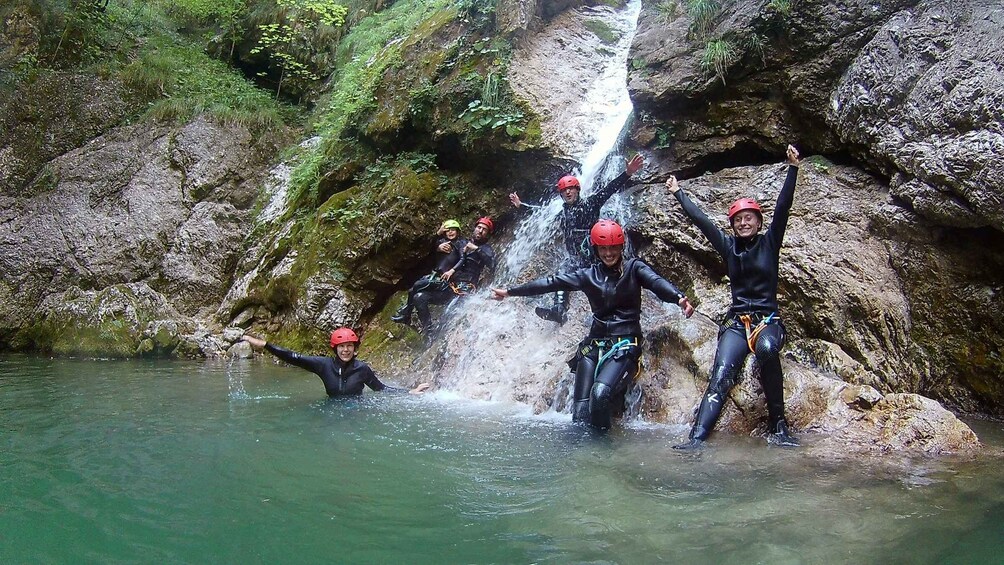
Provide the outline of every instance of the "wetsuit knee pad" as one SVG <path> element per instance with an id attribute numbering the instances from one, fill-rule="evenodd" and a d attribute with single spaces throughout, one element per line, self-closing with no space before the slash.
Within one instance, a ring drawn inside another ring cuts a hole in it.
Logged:
<path id="1" fill-rule="evenodd" d="M 597 382 L 591 387 L 590 398 L 592 402 L 597 403 L 609 404 L 612 394 L 613 389 L 609 386 L 601 382 Z"/>
<path id="2" fill-rule="evenodd" d="M 783 344 L 780 336 L 768 335 L 761 335 L 757 340 L 755 346 L 755 355 L 758 360 L 762 362 L 768 360 L 779 357 L 780 351 Z"/>
<path id="3" fill-rule="evenodd" d="M 604 429 L 609 428 L 611 424 L 611 406 L 612 388 L 605 384 L 598 382 L 593 385 L 591 390 L 589 406 L 590 422 L 593 427 Z"/>

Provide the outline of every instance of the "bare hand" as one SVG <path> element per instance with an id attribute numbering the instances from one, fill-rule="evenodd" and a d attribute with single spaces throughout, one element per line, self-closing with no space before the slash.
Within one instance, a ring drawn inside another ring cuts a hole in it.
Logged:
<path id="1" fill-rule="evenodd" d="M 687 297 L 682 297 L 678 303 L 684 314 L 686 318 L 690 318 L 694 314 L 695 310 L 689 301 Z"/>
<path id="2" fill-rule="evenodd" d="M 243 335 L 241 339 L 250 344 L 254 348 L 260 349 L 265 347 L 266 341 L 262 339 L 249 335 Z"/>
<path id="3" fill-rule="evenodd" d="M 444 272 L 441 276 L 442 280 L 447 281 L 449 281 L 455 272 L 454 268 L 449 270 Z"/>
<path id="4" fill-rule="evenodd" d="M 643 157 L 639 154 L 635 154 L 627 163 L 626 168 L 626 172 L 629 177 L 633 175 L 643 167 L 644 163 Z"/>
<path id="5" fill-rule="evenodd" d="M 512 203 L 514 207 L 518 208 L 522 206 L 521 200 L 516 192 L 509 193 L 509 198 Z"/>
<path id="6" fill-rule="evenodd" d="M 428 383 L 421 383 L 409 391 L 410 394 L 421 394 L 427 391 L 432 386 Z"/>
<path id="7" fill-rule="evenodd" d="M 438 250 L 443 253 L 450 253 L 451 251 L 451 244 L 447 242 L 443 242 L 445 243 L 441 243 L 438 247 Z"/>
<path id="8" fill-rule="evenodd" d="M 472 242 L 468 242 L 465 246 L 464 248 L 464 252 L 469 253 L 475 251 L 479 248 L 477 245 Z"/>
<path id="9" fill-rule="evenodd" d="M 787 160 L 788 164 L 796 166 L 800 165 L 799 153 L 794 146 L 789 144 L 786 151 Z"/>
<path id="10" fill-rule="evenodd" d="M 507 289 L 495 288 L 490 288 L 491 294 L 490 298 L 494 300 L 501 301 L 509 296 Z"/>
<path id="11" fill-rule="evenodd" d="M 666 182 L 666 186 L 671 194 L 676 194 L 680 189 L 677 179 L 674 175 L 670 175 Z"/>

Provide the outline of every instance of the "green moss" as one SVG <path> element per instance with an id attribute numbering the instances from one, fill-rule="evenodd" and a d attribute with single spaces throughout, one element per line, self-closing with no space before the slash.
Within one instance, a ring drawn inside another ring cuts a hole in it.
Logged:
<path id="1" fill-rule="evenodd" d="M 456 9 L 446 0 L 408 0 L 395 3 L 392 7 L 364 19 L 345 37 L 338 49 L 338 64 L 329 95 L 318 106 L 312 128 L 322 142 L 304 158 L 291 175 L 291 201 L 295 203 L 312 200 L 317 195 L 322 172 L 328 170 L 334 153 L 332 149 L 338 145 L 347 127 L 376 107 L 377 99 L 375 94 L 387 69 L 401 60 L 401 53 L 409 37 L 423 35 L 420 30 L 433 29 L 456 15 Z M 406 101 L 399 113 L 388 110 L 383 127 L 389 127 L 407 108 Z"/>

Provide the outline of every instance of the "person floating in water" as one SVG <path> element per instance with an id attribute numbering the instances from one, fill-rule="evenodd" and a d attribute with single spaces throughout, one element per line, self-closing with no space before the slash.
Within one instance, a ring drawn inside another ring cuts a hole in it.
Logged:
<path id="1" fill-rule="evenodd" d="M 723 405 L 741 370 L 748 354 L 753 353 L 760 368 L 760 375 L 768 410 L 768 444 L 785 446 L 799 446 L 797 439 L 791 435 L 784 413 L 784 394 L 780 352 L 785 340 L 785 328 L 778 312 L 777 290 L 779 267 L 779 255 L 793 197 L 799 166 L 799 153 L 792 145 L 787 146 L 787 176 L 777 200 L 770 226 L 760 235 L 763 217 L 760 205 L 753 199 L 741 198 L 732 203 L 727 212 L 733 235 L 718 228 L 682 190 L 674 176 L 669 177 L 665 185 L 681 204 L 685 213 L 702 232 L 725 262 L 731 286 L 732 302 L 725 323 L 719 331 L 718 346 L 707 389 L 700 404 L 688 441 L 673 447 L 680 449 L 691 449 L 699 446 L 708 438 L 720 415 Z"/>
<path id="2" fill-rule="evenodd" d="M 297 353 L 249 335 L 245 335 L 241 338 L 253 347 L 266 350 L 285 362 L 307 370 L 319 376 L 323 382 L 328 395 L 332 397 L 362 394 L 364 385 L 375 391 L 387 390 L 396 391 L 405 391 L 406 389 L 385 385 L 376 376 L 369 365 L 357 358 L 360 341 L 353 329 L 342 327 L 331 333 L 330 344 L 336 356 L 310 356 Z M 423 394 L 429 387 L 429 383 L 423 383 L 408 391 L 412 394 Z"/>
<path id="3" fill-rule="evenodd" d="M 592 309 L 593 317 L 589 335 L 580 343 L 576 356 L 570 364 L 575 372 L 573 395 L 573 421 L 584 421 L 599 429 L 610 428 L 613 414 L 639 370 L 642 340 L 641 322 L 641 288 L 649 289 L 662 301 L 678 304 L 688 318 L 693 314 L 694 309 L 684 294 L 640 259 L 623 257 L 625 239 L 622 227 L 612 220 L 601 220 L 592 227 L 589 241 L 600 262 L 571 272 L 561 272 L 507 289 L 492 288 L 492 298 L 498 300 L 511 296 L 532 296 L 551 292 L 581 290 L 586 296 Z"/>
<path id="4" fill-rule="evenodd" d="M 626 162 L 626 170 L 600 190 L 585 198 L 580 198 L 580 182 L 575 176 L 567 175 L 558 180 L 557 189 L 563 201 L 560 217 L 560 225 L 564 240 L 566 255 L 558 267 L 558 273 L 568 273 L 588 266 L 594 262 L 595 258 L 588 242 L 590 228 L 598 221 L 602 206 L 619 190 L 627 186 L 630 178 L 644 166 L 644 160 L 639 154 Z M 562 324 L 566 321 L 569 299 L 566 290 L 555 293 L 553 307 L 535 307 L 535 313 L 542 318 Z M 508 196 L 516 209 L 522 206 L 535 207 L 522 202 L 517 193 L 513 192 Z"/>
<path id="5" fill-rule="evenodd" d="M 406 302 L 390 320 L 410 326 L 412 319 L 412 314 L 415 307 L 414 300 L 416 294 L 424 290 L 444 291 L 449 289 L 449 282 L 442 278 L 443 273 L 453 267 L 460 261 L 464 249 L 468 242 L 465 238 L 459 238 L 460 226 L 458 221 L 451 219 L 444 222 L 437 233 L 438 238 L 433 249 L 437 256 L 437 261 L 433 271 L 417 280 L 408 291 L 408 297 Z"/>
<path id="6" fill-rule="evenodd" d="M 485 269 L 493 270 L 495 265 L 495 254 L 488 241 L 494 228 L 493 221 L 488 217 L 482 217 L 477 221 L 470 241 L 466 242 L 462 250 L 460 259 L 451 267 L 442 273 L 441 278 L 446 284 L 441 287 L 428 287 L 416 293 L 411 299 L 420 321 L 421 329 L 428 341 L 432 334 L 433 328 L 429 306 L 433 304 L 443 305 L 457 297 L 469 295 L 476 290 Z"/>

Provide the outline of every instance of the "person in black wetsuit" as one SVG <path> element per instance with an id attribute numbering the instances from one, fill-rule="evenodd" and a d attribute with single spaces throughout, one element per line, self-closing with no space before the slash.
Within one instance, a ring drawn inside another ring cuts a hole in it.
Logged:
<path id="1" fill-rule="evenodd" d="M 707 389 L 700 404 L 688 441 L 673 447 L 680 449 L 690 449 L 700 446 L 714 428 L 730 390 L 735 384 L 748 354 L 753 353 L 760 368 L 760 376 L 768 408 L 768 444 L 798 447 L 798 440 L 791 435 L 784 413 L 784 397 L 780 352 L 785 340 L 785 328 L 778 313 L 777 293 L 780 251 L 793 198 L 799 163 L 799 153 L 790 144 L 787 148 L 787 177 L 779 194 L 770 226 L 763 234 L 759 233 L 764 220 L 759 204 L 751 198 L 741 198 L 732 203 L 728 212 L 733 236 L 718 228 L 689 198 L 672 175 L 667 181 L 667 187 L 680 203 L 685 213 L 699 228 L 725 262 L 731 286 L 732 304 L 719 333 L 718 346 Z"/>
<path id="2" fill-rule="evenodd" d="M 386 385 L 378 379 L 368 364 L 356 358 L 360 341 L 355 332 L 348 328 L 339 328 L 331 334 L 330 345 L 335 351 L 335 356 L 310 356 L 297 353 L 249 335 L 244 335 L 241 339 L 256 348 L 263 348 L 285 362 L 307 370 L 319 376 L 324 384 L 327 394 L 331 397 L 362 394 L 364 385 L 375 391 L 387 390 L 396 391 L 408 390 Z M 408 391 L 413 394 L 423 394 L 429 387 L 429 383 L 423 383 Z"/>
<path id="3" fill-rule="evenodd" d="M 441 278 L 447 284 L 442 288 L 427 288 L 415 294 L 413 300 L 421 325 L 421 330 L 426 336 L 427 342 L 432 334 L 433 327 L 429 307 L 432 304 L 442 305 L 459 296 L 464 296 L 472 293 L 476 290 L 485 269 L 493 270 L 495 265 L 495 254 L 488 242 L 494 226 L 490 217 L 482 217 L 476 223 L 471 240 L 465 244 L 460 259 L 450 268 L 443 272 Z"/>
<path id="4" fill-rule="evenodd" d="M 532 296 L 560 290 L 564 291 L 581 290 L 586 296 L 594 313 L 589 335 L 580 343 L 576 356 L 570 364 L 575 372 L 573 422 L 585 421 L 599 429 L 609 428 L 613 414 L 639 369 L 642 337 L 640 322 L 642 287 L 651 290 L 660 300 L 678 304 L 688 318 L 694 310 L 686 296 L 643 261 L 636 258 L 625 259 L 622 254 L 625 240 L 622 228 L 611 220 L 600 220 L 591 228 L 590 241 L 600 262 L 572 272 L 558 273 L 507 289 L 492 288 L 492 299 L 501 300 L 509 296 Z"/>
<path id="5" fill-rule="evenodd" d="M 595 261 L 588 239 L 590 230 L 599 219 L 600 209 L 615 193 L 628 185 L 628 181 L 644 164 L 643 158 L 638 154 L 626 162 L 626 170 L 600 190 L 586 198 L 580 198 L 580 183 L 576 177 L 569 175 L 562 177 L 557 184 L 557 189 L 563 201 L 563 205 L 560 216 L 561 231 L 564 237 L 566 256 L 559 265 L 558 272 L 565 273 L 589 266 Z M 535 313 L 541 318 L 562 324 L 566 321 L 569 299 L 567 292 L 560 291 L 555 294 L 553 307 L 535 307 Z M 522 202 L 517 193 L 513 192 L 509 196 L 514 206 L 518 208 L 522 206 L 535 207 Z"/>
<path id="6" fill-rule="evenodd" d="M 415 294 L 425 290 L 449 290 L 449 282 L 442 278 L 442 274 L 457 264 L 461 258 L 464 248 L 469 241 L 459 237 L 460 223 L 452 219 L 444 222 L 438 232 L 438 237 L 434 249 L 437 256 L 437 262 L 432 272 L 418 279 L 408 291 L 408 297 L 406 302 L 390 320 L 407 325 L 411 325 Z"/>

